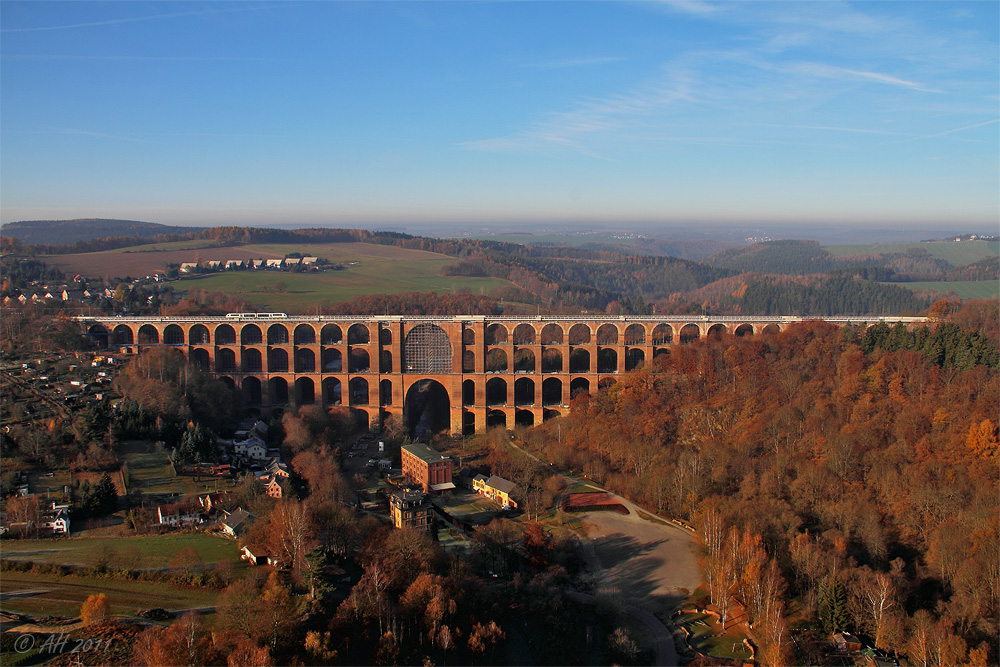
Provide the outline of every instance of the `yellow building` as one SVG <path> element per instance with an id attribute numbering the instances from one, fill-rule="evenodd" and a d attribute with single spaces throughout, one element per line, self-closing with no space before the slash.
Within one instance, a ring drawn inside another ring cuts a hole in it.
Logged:
<path id="1" fill-rule="evenodd" d="M 517 503 L 509 496 L 516 486 L 511 482 L 495 475 L 487 479 L 482 475 L 477 475 L 473 480 L 473 489 L 478 493 L 487 497 L 506 508 L 517 508 Z"/>

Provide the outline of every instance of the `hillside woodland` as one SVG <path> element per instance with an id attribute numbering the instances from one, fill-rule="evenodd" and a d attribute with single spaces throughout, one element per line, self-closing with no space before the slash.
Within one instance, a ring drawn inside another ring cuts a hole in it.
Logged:
<path id="1" fill-rule="evenodd" d="M 510 282 L 512 287 L 492 295 L 514 308 L 513 302 L 558 313 L 603 312 L 611 314 L 776 313 L 800 315 L 863 314 L 916 314 L 931 302 L 887 281 L 995 279 L 1000 275 L 1000 261 L 995 256 L 960 268 L 932 257 L 924 250 L 836 258 L 812 241 L 775 241 L 728 250 L 700 262 L 661 256 L 635 254 L 624 249 L 546 245 L 528 246 L 493 240 L 423 238 L 399 233 L 329 228 L 288 230 L 234 227 L 220 227 L 184 233 L 161 234 L 141 242 L 200 240 L 219 247 L 256 243 L 310 244 L 315 243 L 362 242 L 430 251 L 456 257 L 456 262 L 442 269 L 445 275 L 494 277 Z M 46 255 L 98 251 L 137 245 L 141 240 L 134 236 L 115 236 L 60 245 L 26 243 L 10 236 L 2 239 L 4 254 L 38 261 Z M 3 296 L 16 292 L 17 283 L 6 283 Z M 145 307 L 134 303 L 132 313 Z M 35 272 L 47 270 L 42 264 Z"/>
<path id="2" fill-rule="evenodd" d="M 657 367 L 626 375 L 606 391 L 575 397 L 570 416 L 550 421 L 534 432 L 534 445 L 559 464 L 578 470 L 652 509 L 696 524 L 705 545 L 704 576 L 714 602 L 724 614 L 732 594 L 744 604 L 768 664 L 815 664 L 821 657 L 792 653 L 787 627 L 815 628 L 816 635 L 845 629 L 868 636 L 877 646 L 921 665 L 995 664 L 1000 573 L 1000 521 L 997 511 L 999 449 L 996 405 L 1000 404 L 995 301 L 948 314 L 951 320 L 928 330 L 873 328 L 867 332 L 816 322 L 798 324 L 776 336 L 717 339 L 680 347 L 657 359 Z"/>

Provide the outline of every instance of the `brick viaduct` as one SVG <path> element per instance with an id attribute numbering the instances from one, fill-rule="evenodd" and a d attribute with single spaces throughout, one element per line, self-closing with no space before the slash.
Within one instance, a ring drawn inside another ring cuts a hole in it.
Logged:
<path id="1" fill-rule="evenodd" d="M 151 346 L 168 346 L 182 351 L 188 359 L 242 392 L 247 405 L 264 413 L 298 405 L 349 406 L 374 426 L 393 413 L 406 418 L 405 408 L 424 402 L 419 393 L 431 390 L 447 397 L 448 412 L 433 428 L 449 428 L 453 434 L 480 432 L 491 426 L 531 425 L 567 410 L 572 395 L 614 383 L 616 376 L 639 367 L 674 346 L 716 334 L 757 335 L 779 332 L 802 317 L 720 317 L 698 316 L 602 317 L 386 316 L 288 316 L 280 313 L 234 314 L 212 317 L 77 317 L 97 346 L 137 353 Z M 835 324 L 869 326 L 877 322 L 916 324 L 925 318 L 893 317 L 824 318 Z"/>

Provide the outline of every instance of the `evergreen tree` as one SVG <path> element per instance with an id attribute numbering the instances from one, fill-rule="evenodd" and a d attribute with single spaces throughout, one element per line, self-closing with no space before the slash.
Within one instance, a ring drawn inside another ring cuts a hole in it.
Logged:
<path id="1" fill-rule="evenodd" d="M 847 594 L 846 587 L 840 579 L 832 575 L 826 577 L 820 585 L 819 596 L 817 603 L 817 614 L 825 632 L 829 634 L 846 630 L 849 618 Z"/>

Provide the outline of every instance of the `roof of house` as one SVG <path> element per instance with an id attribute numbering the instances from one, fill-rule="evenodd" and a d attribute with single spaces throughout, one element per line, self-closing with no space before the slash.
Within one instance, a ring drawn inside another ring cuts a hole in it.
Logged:
<path id="1" fill-rule="evenodd" d="M 405 451 L 427 463 L 432 463 L 445 460 L 450 460 L 450 457 L 443 455 L 430 447 L 422 443 L 412 443 L 402 446 L 402 450 Z"/>
<path id="2" fill-rule="evenodd" d="M 258 547 L 244 546 L 242 550 L 256 559 L 265 558 L 268 556 L 267 552 L 260 549 Z"/>
<path id="3" fill-rule="evenodd" d="M 229 514 L 223 521 L 221 522 L 235 532 L 239 528 L 252 522 L 255 517 L 254 515 L 240 508 Z"/>
<path id="4" fill-rule="evenodd" d="M 400 502 L 409 505 L 421 503 L 426 499 L 426 494 L 420 491 L 410 490 L 400 490 L 391 494 Z"/>
<path id="5" fill-rule="evenodd" d="M 487 483 L 489 486 L 497 490 L 508 494 L 515 488 L 515 484 L 498 476 L 495 475 L 490 477 Z"/>

